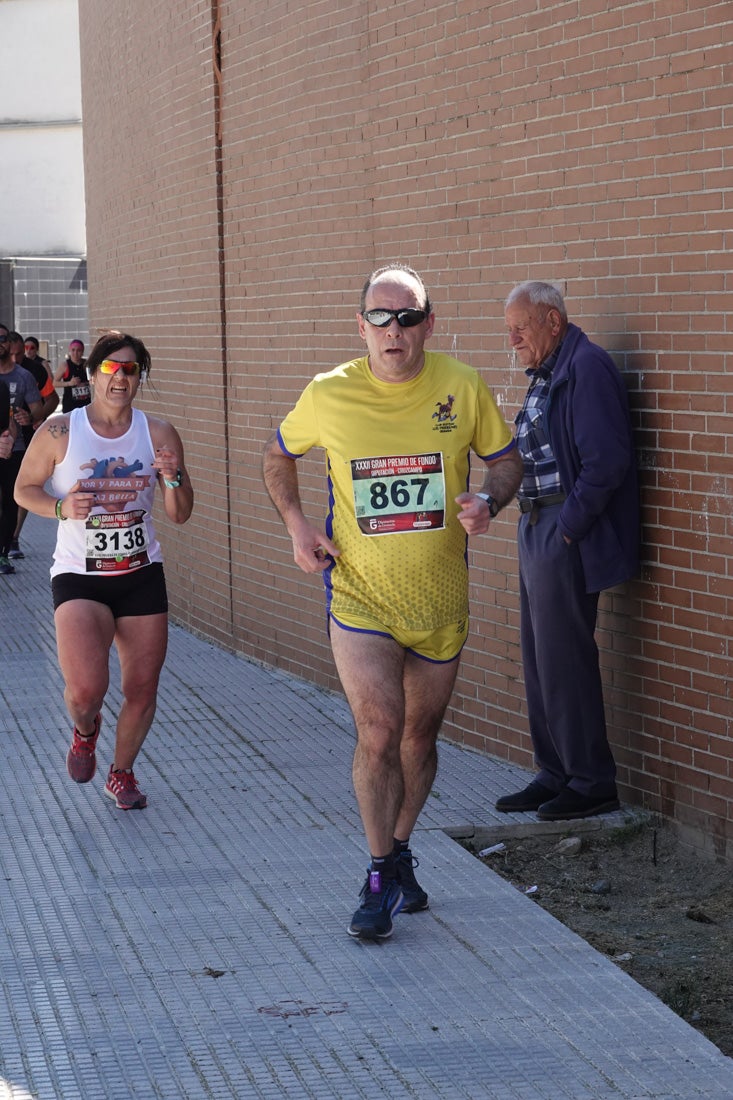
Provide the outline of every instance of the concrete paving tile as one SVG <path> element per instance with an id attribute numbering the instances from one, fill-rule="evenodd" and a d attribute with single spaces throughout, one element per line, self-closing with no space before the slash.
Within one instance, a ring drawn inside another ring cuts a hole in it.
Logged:
<path id="1" fill-rule="evenodd" d="M 96 777 L 83 787 L 70 783 L 64 770 L 69 731 L 56 659 L 47 573 L 55 524 L 29 517 L 24 534 L 25 558 L 14 577 L 1 578 L 0 606 L 15 628 L 0 634 L 0 1100 L 117 1100 L 121 1097 L 354 1100 L 417 1098 L 431 1100 L 732 1100 L 733 1064 L 648 992 L 450 839 L 534 827 L 527 815 L 497 815 L 494 800 L 528 781 L 523 770 L 441 742 L 439 775 L 413 838 L 419 878 L 431 897 L 428 912 L 396 917 L 393 938 L 379 945 L 353 941 L 346 933 L 368 861 L 349 775 L 355 735 L 342 697 L 241 658 L 173 626 L 156 721 L 135 768 L 150 807 L 122 814 L 102 794 L 119 697 L 119 672 L 113 655 Z"/>

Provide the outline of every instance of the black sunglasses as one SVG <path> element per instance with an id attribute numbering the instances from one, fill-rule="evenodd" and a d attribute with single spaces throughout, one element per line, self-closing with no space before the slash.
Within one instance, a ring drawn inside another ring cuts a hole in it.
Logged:
<path id="1" fill-rule="evenodd" d="M 373 326 L 382 328 L 387 327 L 391 324 L 393 318 L 397 320 L 399 327 L 413 327 L 422 323 L 428 315 L 425 310 L 410 308 L 394 310 L 374 308 L 363 312 L 362 317 Z"/>

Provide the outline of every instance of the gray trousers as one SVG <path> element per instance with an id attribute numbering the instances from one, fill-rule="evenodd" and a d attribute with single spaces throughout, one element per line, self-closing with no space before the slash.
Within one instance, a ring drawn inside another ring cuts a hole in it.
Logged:
<path id="1" fill-rule="evenodd" d="M 615 764 L 607 738 L 598 651 L 594 637 L 599 593 L 586 594 L 583 570 L 577 546 L 566 544 L 556 525 L 561 503 L 538 509 L 535 523 L 531 525 L 529 514 L 520 516 L 518 534 L 520 585 L 521 643 L 530 732 L 538 770 L 537 780 L 556 793 L 567 785 L 583 795 L 598 797 L 615 794 Z"/>

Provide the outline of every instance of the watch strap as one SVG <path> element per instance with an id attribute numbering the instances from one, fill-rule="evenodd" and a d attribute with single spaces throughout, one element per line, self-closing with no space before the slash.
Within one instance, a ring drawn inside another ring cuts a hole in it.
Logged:
<path id="1" fill-rule="evenodd" d="M 494 498 L 490 494 L 482 492 L 477 492 L 475 495 L 481 498 L 487 503 L 491 517 L 494 518 L 499 512 L 499 506 Z"/>

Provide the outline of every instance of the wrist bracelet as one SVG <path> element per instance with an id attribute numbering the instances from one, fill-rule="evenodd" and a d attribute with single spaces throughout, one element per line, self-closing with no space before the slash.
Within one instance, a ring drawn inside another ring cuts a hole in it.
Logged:
<path id="1" fill-rule="evenodd" d="M 166 488 L 173 489 L 180 487 L 182 483 L 182 474 L 180 468 L 178 468 L 174 479 L 170 480 L 163 478 L 163 482 Z"/>
<path id="2" fill-rule="evenodd" d="M 61 521 L 66 521 L 67 517 L 62 514 L 62 499 L 57 499 L 55 506 L 55 514 L 57 519 Z"/>

